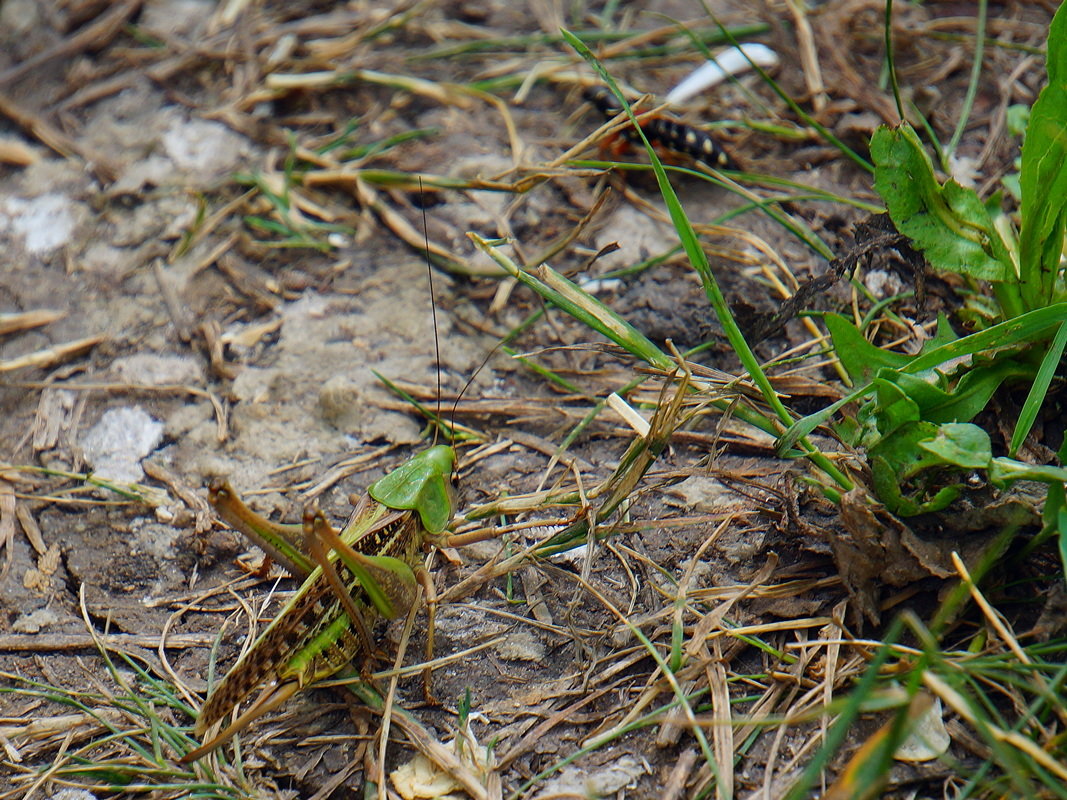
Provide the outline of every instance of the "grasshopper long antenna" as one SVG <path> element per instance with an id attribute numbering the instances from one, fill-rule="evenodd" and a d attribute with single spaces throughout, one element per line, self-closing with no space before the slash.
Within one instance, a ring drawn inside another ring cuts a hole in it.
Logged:
<path id="1" fill-rule="evenodd" d="M 436 410 L 435 415 L 437 423 L 434 427 L 433 445 L 436 445 L 441 432 L 442 366 L 432 267 L 430 256 L 428 237 L 428 224 L 425 203 L 421 208 L 424 237 L 424 251 L 431 302 L 431 312 L 434 335 L 435 356 L 437 376 L 436 399 Z M 506 339 L 500 341 L 491 349 L 466 382 L 457 396 L 452 408 L 449 423 L 451 439 L 455 440 L 456 425 L 455 421 L 460 401 L 489 360 L 504 343 Z M 420 193 L 424 193 L 421 174 L 418 178 Z"/>
<path id="2" fill-rule="evenodd" d="M 489 351 L 464 385 L 455 400 L 451 411 L 450 426 L 454 438 L 456 427 L 455 419 L 461 399 L 490 359 L 497 351 L 502 346 L 506 343 L 507 339 L 502 339 Z"/>
<path id="3" fill-rule="evenodd" d="M 435 415 L 437 423 L 434 427 L 433 445 L 437 444 L 442 425 L 441 407 L 442 393 L 442 367 L 432 265 L 430 254 L 428 236 L 428 224 L 425 203 L 421 208 L 424 238 L 424 250 L 431 301 L 431 312 L 434 335 L 435 358 L 437 370 L 436 405 Z M 466 382 L 457 396 L 452 408 L 449 422 L 450 436 L 454 443 L 456 432 L 456 417 L 460 401 L 489 360 L 509 339 L 505 338 L 497 343 L 487 354 Z M 418 179 L 420 193 L 424 192 L 421 174 Z"/>
<path id="4" fill-rule="evenodd" d="M 424 236 L 424 252 L 426 264 L 431 307 L 432 324 L 434 336 L 435 359 L 436 367 L 436 418 L 439 422 L 441 417 L 442 377 L 441 373 L 442 369 L 438 323 L 436 311 L 435 293 L 433 281 L 433 271 L 430 256 L 428 237 L 428 225 L 425 202 L 421 206 L 422 219 Z M 440 423 L 434 426 L 433 445 L 437 444 L 440 431 Z M 425 194 L 421 174 L 418 178 L 420 194 Z"/>

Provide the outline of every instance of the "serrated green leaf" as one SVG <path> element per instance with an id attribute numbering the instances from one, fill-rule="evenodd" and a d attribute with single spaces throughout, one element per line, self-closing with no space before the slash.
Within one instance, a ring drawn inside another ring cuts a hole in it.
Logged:
<path id="1" fill-rule="evenodd" d="M 872 138 L 871 151 L 875 164 L 875 185 L 899 231 L 911 238 L 915 247 L 921 250 L 936 269 L 959 273 L 990 281 L 1005 281 L 1015 276 L 1010 259 L 987 211 L 974 191 L 949 179 L 942 187 L 936 180 L 932 164 L 914 130 L 905 122 L 896 128 L 880 127 Z"/>

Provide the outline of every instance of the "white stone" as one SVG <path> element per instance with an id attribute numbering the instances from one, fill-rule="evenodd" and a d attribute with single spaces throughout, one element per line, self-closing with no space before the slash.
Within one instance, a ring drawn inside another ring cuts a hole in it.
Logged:
<path id="1" fill-rule="evenodd" d="M 85 458 L 92 466 L 96 477 L 118 482 L 136 483 L 145 476 L 139 462 L 157 447 L 163 436 L 164 426 L 138 406 L 111 408 L 103 414 L 99 422 L 85 434 L 81 442 Z"/>

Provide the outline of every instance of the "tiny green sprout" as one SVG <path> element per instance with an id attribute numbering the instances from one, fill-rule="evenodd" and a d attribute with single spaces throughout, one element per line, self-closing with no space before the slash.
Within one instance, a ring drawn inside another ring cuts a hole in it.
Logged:
<path id="1" fill-rule="evenodd" d="M 370 486 L 368 492 L 373 499 L 392 509 L 417 511 L 427 532 L 434 534 L 444 531 L 452 517 L 454 506 L 451 476 L 455 458 L 454 450 L 448 445 L 436 445 L 412 458 Z"/>
<path id="2" fill-rule="evenodd" d="M 470 688 L 466 687 L 464 694 L 460 700 L 457 711 L 458 713 L 459 726 L 462 728 L 466 726 L 468 722 L 471 709 L 472 700 Z"/>

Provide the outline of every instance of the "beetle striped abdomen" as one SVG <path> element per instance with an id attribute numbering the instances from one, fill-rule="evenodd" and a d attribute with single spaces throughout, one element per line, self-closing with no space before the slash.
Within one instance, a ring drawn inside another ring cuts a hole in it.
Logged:
<path id="1" fill-rule="evenodd" d="M 706 131 L 666 115 L 657 115 L 640 121 L 641 129 L 652 144 L 689 157 L 715 168 L 734 168 L 735 164 L 718 142 Z M 591 86 L 583 92 L 584 99 L 594 105 L 605 117 L 612 118 L 623 112 L 612 92 L 606 86 Z M 622 134 L 629 142 L 640 143 L 640 138 L 632 126 L 623 130 Z"/>

